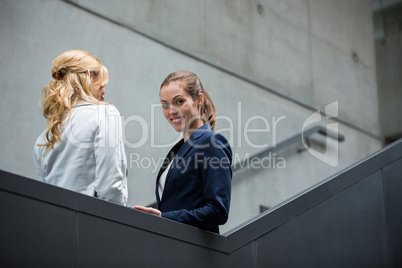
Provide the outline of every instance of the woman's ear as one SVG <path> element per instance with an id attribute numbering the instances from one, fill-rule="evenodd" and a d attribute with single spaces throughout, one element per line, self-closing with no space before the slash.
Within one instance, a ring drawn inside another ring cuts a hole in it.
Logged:
<path id="1" fill-rule="evenodd" d="M 198 97 L 198 107 L 201 107 L 204 103 L 204 96 L 201 92 Z"/>
<path id="2" fill-rule="evenodd" d="M 87 70 L 86 75 L 88 80 L 92 83 L 92 75 L 91 70 Z"/>

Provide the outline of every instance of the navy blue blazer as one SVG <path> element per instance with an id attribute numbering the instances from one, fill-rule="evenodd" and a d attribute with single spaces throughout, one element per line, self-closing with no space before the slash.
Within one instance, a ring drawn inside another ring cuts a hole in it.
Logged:
<path id="1" fill-rule="evenodd" d="M 226 223 L 228 216 L 230 203 L 232 171 L 231 169 L 232 155 L 231 147 L 225 137 L 218 133 L 212 131 L 209 124 L 205 124 L 195 131 L 184 144 L 184 140 L 179 141 L 170 151 L 165 159 L 157 177 L 156 184 L 156 197 L 158 205 L 158 209 L 162 212 L 163 217 L 194 226 L 217 233 L 219 233 L 218 225 Z M 160 177 L 171 161 L 173 161 L 168 172 L 161 201 L 158 192 L 158 185 Z"/>

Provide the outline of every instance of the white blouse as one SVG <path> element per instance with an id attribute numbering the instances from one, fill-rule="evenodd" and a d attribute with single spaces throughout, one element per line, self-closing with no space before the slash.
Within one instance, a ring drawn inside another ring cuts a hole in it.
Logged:
<path id="1" fill-rule="evenodd" d="M 45 130 L 38 138 L 34 147 L 34 158 L 36 169 L 37 179 L 41 181 L 88 195 L 93 196 L 122 205 L 127 205 L 127 163 L 122 135 L 122 128 L 120 114 L 116 107 L 109 105 L 99 105 L 88 103 L 79 103 L 71 110 L 71 118 L 62 128 L 61 141 L 55 144 L 53 149 L 44 154 L 47 149 L 43 146 L 37 146 L 45 143 Z"/>
<path id="2" fill-rule="evenodd" d="M 161 175 L 159 179 L 158 188 L 158 192 L 160 200 L 162 200 L 162 196 L 166 181 L 167 175 L 169 171 L 171 165 L 173 161 L 173 159 L 169 164 L 168 166 Z"/>

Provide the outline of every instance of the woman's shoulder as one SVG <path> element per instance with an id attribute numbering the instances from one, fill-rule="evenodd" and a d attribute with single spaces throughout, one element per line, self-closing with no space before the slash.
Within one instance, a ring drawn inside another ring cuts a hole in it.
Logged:
<path id="1" fill-rule="evenodd" d="M 45 138 L 46 133 L 47 129 L 45 129 L 37 138 L 35 142 L 34 148 L 38 149 L 43 148 L 43 146 L 39 146 L 39 144 L 44 144 L 46 143 Z"/>
<path id="2" fill-rule="evenodd" d="M 120 113 L 116 106 L 112 104 L 105 104 L 103 105 L 97 105 L 100 107 L 98 108 L 102 110 L 106 113 L 105 114 L 113 116 L 112 115 L 120 116 Z"/>
<path id="3" fill-rule="evenodd" d="M 104 103 L 100 104 L 96 104 L 87 102 L 81 102 L 74 106 L 74 110 L 81 112 L 96 113 L 100 116 L 104 115 L 108 115 L 112 116 L 115 115 L 120 116 L 120 113 L 118 109 L 112 104 Z"/>
<path id="4" fill-rule="evenodd" d="M 213 130 L 208 126 L 205 129 L 205 131 L 202 136 L 202 137 L 207 138 L 215 138 L 220 139 L 227 140 L 224 135 L 220 134 L 220 133 Z"/>
<path id="5" fill-rule="evenodd" d="M 210 143 L 215 144 L 220 146 L 217 147 L 226 147 L 230 148 L 231 147 L 230 144 L 224 135 L 221 134 L 210 129 L 204 133 L 201 137 L 201 138 L 203 141 L 203 143 Z"/>
<path id="6" fill-rule="evenodd" d="M 226 140 L 225 136 L 224 136 L 218 132 L 212 131 L 214 130 L 209 130 L 208 132 L 207 130 L 203 136 L 205 135 L 206 138 L 215 138 L 222 139 Z"/>

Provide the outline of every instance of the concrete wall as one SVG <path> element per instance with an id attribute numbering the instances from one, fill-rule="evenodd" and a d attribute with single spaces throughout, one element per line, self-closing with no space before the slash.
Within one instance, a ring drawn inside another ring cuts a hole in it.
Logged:
<path id="1" fill-rule="evenodd" d="M 221 230 L 227 230 L 259 213 L 259 205 L 272 206 L 374 152 L 380 148 L 377 95 L 370 0 L 348 1 L 322 0 L 250 1 L 108 1 L 6 0 L 0 2 L 0 64 L 1 114 L 0 145 L 3 153 L 0 157 L 0 169 L 34 178 L 32 148 L 37 137 L 46 126 L 37 103 L 42 89 L 50 79 L 51 61 L 62 52 L 72 49 L 86 50 L 102 60 L 109 70 L 111 77 L 106 89 L 106 101 L 117 106 L 125 120 L 126 151 L 129 162 L 129 205 L 154 203 L 154 187 L 158 161 L 168 152 L 171 143 L 179 137 L 164 120 L 160 109 L 151 105 L 159 102 L 158 93 L 160 82 L 172 71 L 186 69 L 197 73 L 213 99 L 219 116 L 217 129 L 230 140 L 236 159 L 258 152 L 301 132 L 305 121 L 317 109 L 338 100 L 338 116 L 331 119 L 322 119 L 321 124 L 337 123 L 340 132 L 346 136 L 346 141 L 338 144 L 329 138 L 326 148 L 322 144 L 326 142 L 318 137 L 314 138 L 316 146 L 326 149 L 325 158 L 339 163 L 333 167 L 305 152 L 297 153 L 296 144 L 273 157 L 285 159 L 285 165 L 241 171 L 234 175 L 231 212 L 229 221 Z M 265 132 L 247 133 L 246 129 L 265 129 Z"/>
<path id="2" fill-rule="evenodd" d="M 320 107 L 338 99 L 341 106 L 339 118 L 378 137 L 378 117 L 374 51 L 371 11 L 371 0 L 358 0 L 324 1 L 320 0 L 248 1 L 241 0 L 221 1 L 208 0 L 200 1 L 188 1 L 178 0 L 161 2 L 144 0 L 140 1 L 120 0 L 121 6 L 106 0 L 71 0 L 76 3 L 181 50 L 238 74 L 311 107 Z M 361 94 L 365 94 L 365 103 L 359 100 Z"/>
<path id="3" fill-rule="evenodd" d="M 380 117 L 382 136 L 385 139 L 389 139 L 400 138 L 402 135 L 402 119 L 401 115 L 402 111 L 402 53 L 394 53 L 402 48 L 402 32 L 388 37 L 387 37 L 386 41 L 377 41 L 377 46 L 376 46 L 378 70 L 377 70 L 379 97 Z"/>
<path id="4" fill-rule="evenodd" d="M 402 1 L 388 0 L 381 4 L 374 14 L 375 23 L 374 25 L 377 33 L 375 37 L 375 45 L 377 68 L 380 121 L 381 136 L 385 143 L 391 142 L 394 140 L 402 137 L 402 118 L 400 115 L 402 112 L 402 57 L 401 49 L 402 45 Z"/>

